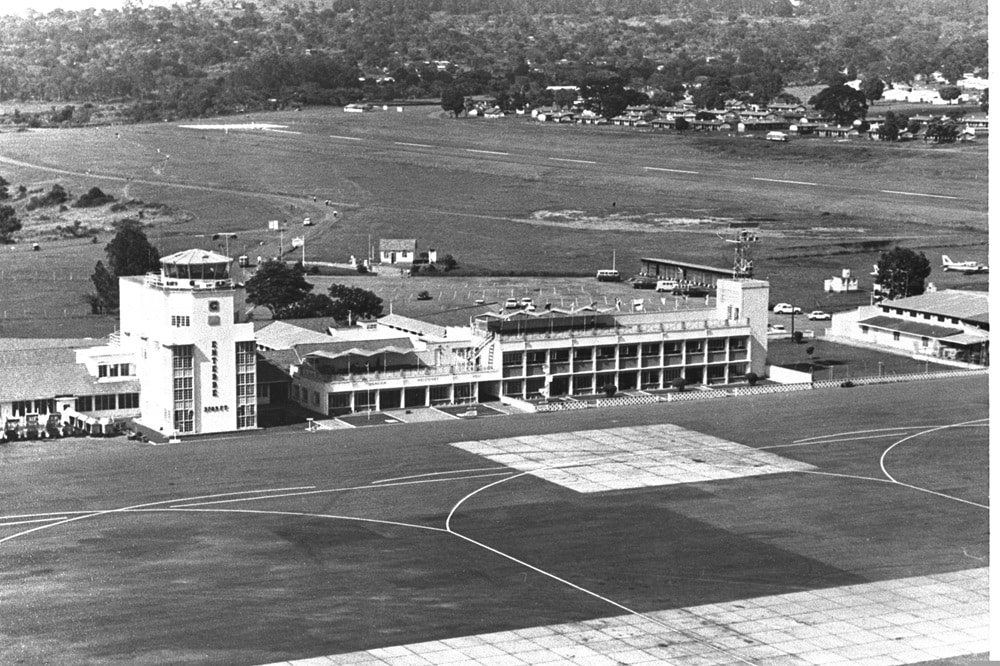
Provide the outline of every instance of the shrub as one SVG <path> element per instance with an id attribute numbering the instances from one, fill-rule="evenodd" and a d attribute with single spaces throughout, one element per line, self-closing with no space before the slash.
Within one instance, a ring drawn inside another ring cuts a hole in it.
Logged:
<path id="1" fill-rule="evenodd" d="M 801 343 L 803 338 L 803 332 L 799 330 L 795 331 L 792 336 L 795 343 Z"/>
<path id="2" fill-rule="evenodd" d="M 114 197 L 105 193 L 97 187 L 92 187 L 88 192 L 80 196 L 73 206 L 77 208 L 83 208 L 100 206 L 115 201 Z"/>
<path id="3" fill-rule="evenodd" d="M 671 383 L 672 387 L 679 392 L 683 392 L 687 385 L 687 381 L 683 377 L 679 377 L 674 379 Z"/>
<path id="4" fill-rule="evenodd" d="M 614 397 L 618 390 L 616 384 L 605 384 L 602 389 L 605 394 L 608 398 Z"/>
<path id="5" fill-rule="evenodd" d="M 840 386 L 843 388 L 851 388 L 855 386 L 855 385 L 852 381 L 848 380 L 843 382 Z"/>
<path id="6" fill-rule="evenodd" d="M 759 378 L 757 374 L 752 372 L 746 374 L 746 380 L 749 386 L 754 386 L 758 382 Z"/>

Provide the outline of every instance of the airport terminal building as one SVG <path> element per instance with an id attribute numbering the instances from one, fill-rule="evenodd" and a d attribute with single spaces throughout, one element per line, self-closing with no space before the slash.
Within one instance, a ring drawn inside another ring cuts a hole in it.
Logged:
<path id="1" fill-rule="evenodd" d="M 0 418 L 7 430 L 23 429 L 28 422 L 74 423 L 97 435 L 117 422 L 131 420 L 170 437 L 257 429 L 259 410 L 300 409 L 324 417 L 362 412 L 505 400 L 523 400 L 597 394 L 612 385 L 620 392 L 666 389 L 679 377 L 691 384 L 717 385 L 742 381 L 748 372 L 764 375 L 769 284 L 759 280 L 719 280 L 714 304 L 662 312 L 621 312 L 591 308 L 500 311 L 483 313 L 463 326 L 444 326 L 393 314 L 345 328 L 330 322 L 248 322 L 240 288 L 231 278 L 231 258 L 205 250 L 187 250 L 162 258 L 160 272 L 120 279 L 120 330 L 102 341 L 0 341 L 0 362 L 8 376 L 25 380 L 6 383 L 0 394 Z"/>

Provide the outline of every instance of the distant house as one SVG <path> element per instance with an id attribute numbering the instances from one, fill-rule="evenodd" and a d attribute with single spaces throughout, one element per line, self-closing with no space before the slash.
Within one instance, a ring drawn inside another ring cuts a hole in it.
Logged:
<path id="1" fill-rule="evenodd" d="M 402 264 L 411 265 L 416 261 L 417 245 L 416 239 L 381 239 L 379 242 L 379 261 L 383 264 Z"/>
<path id="2" fill-rule="evenodd" d="M 850 136 L 858 136 L 859 133 L 853 127 L 849 126 L 823 125 L 817 127 L 813 130 L 815 134 L 822 137 L 846 139 Z"/>
<path id="3" fill-rule="evenodd" d="M 836 276 L 829 278 L 824 281 L 824 292 L 842 293 L 845 292 L 858 291 L 858 278 L 852 277 L 850 268 L 843 268 L 840 276 Z"/>

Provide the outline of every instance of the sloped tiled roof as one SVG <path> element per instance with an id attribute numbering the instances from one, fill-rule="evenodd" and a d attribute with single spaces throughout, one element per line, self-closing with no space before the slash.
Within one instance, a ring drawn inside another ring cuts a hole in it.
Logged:
<path id="1" fill-rule="evenodd" d="M 385 352 L 406 353 L 414 351 L 414 346 L 408 337 L 399 337 L 386 339 L 370 340 L 357 340 L 327 343 L 320 345 L 307 344 L 303 345 L 296 345 L 295 351 L 303 358 L 309 355 L 321 356 L 327 358 L 335 358 L 348 355 L 372 356 Z"/>
<path id="2" fill-rule="evenodd" d="M 139 391 L 139 379 L 133 379 L 99 382 L 97 378 L 90 375 L 84 365 L 75 362 L 75 351 L 71 348 L 50 347 L 45 349 L 27 349 L 0 351 L 0 402 L 35 399 L 46 399 L 62 395 L 98 395 Z"/>
<path id="3" fill-rule="evenodd" d="M 884 302 L 880 305 L 917 311 L 981 323 L 988 324 L 989 300 L 989 293 L 983 292 L 948 289 Z"/>
<path id="4" fill-rule="evenodd" d="M 388 314 L 378 319 L 378 324 L 388 327 L 421 336 L 427 336 L 437 338 L 445 338 L 447 331 L 445 327 L 424 321 L 396 314 Z"/>
<path id="5" fill-rule="evenodd" d="M 379 246 L 380 252 L 393 251 L 405 251 L 414 252 L 416 248 L 417 242 L 415 239 L 381 239 L 379 242 Z"/>
<path id="6" fill-rule="evenodd" d="M 256 331 L 255 335 L 257 344 L 268 349 L 281 350 L 287 350 L 297 345 L 309 343 L 323 343 L 331 340 L 330 336 L 283 321 L 273 321 L 268 325 L 263 327 Z"/>

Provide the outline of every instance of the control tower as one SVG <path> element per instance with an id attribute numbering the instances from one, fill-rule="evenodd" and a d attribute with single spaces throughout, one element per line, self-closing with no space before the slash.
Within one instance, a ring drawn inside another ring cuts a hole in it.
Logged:
<path id="1" fill-rule="evenodd" d="M 223 432 L 256 428 L 256 343 L 252 324 L 241 320 L 237 291 L 230 274 L 231 257 L 208 251 L 191 248 L 162 258 L 160 272 L 120 279 L 120 344 L 134 353 L 137 374 L 141 387 L 140 399 L 141 423 L 168 436 Z"/>

